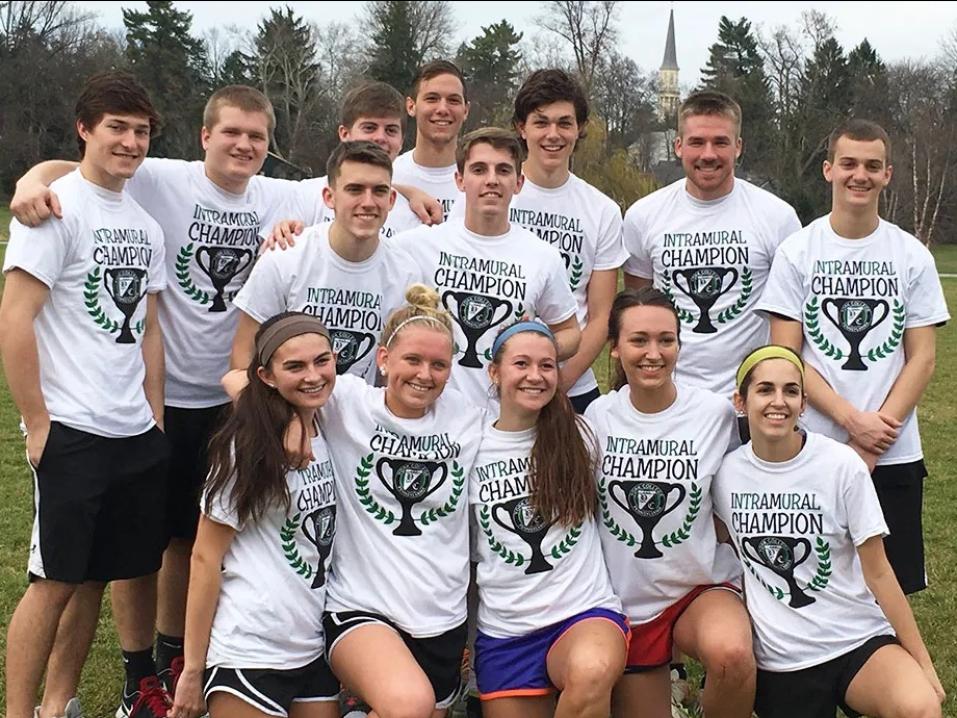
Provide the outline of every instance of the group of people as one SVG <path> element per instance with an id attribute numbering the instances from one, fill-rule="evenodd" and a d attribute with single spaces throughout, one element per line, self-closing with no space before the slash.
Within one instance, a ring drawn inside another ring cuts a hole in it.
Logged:
<path id="1" fill-rule="evenodd" d="M 322 178 L 296 182 L 259 176 L 275 120 L 269 100 L 254 88 L 230 85 L 212 94 L 203 116 L 203 161 L 146 158 L 158 119 L 143 88 L 128 74 L 92 77 L 76 102 L 81 162 L 47 161 L 17 183 L 0 316 L 0 348 L 11 393 L 22 415 L 36 495 L 28 587 L 9 624 L 6 718 L 80 717 L 76 691 L 108 581 L 126 676 L 118 718 L 337 717 L 342 686 L 361 698 L 379 718 L 442 718 L 461 694 L 461 662 L 468 645 L 483 715 L 666 718 L 672 712 L 671 665 L 691 655 L 706 669 L 701 706 L 710 718 L 831 718 L 837 710 L 886 718 L 939 717 L 944 693 L 904 595 L 925 587 L 920 519 L 924 471 L 915 408 L 934 371 L 935 328 L 950 319 L 932 257 L 916 239 L 878 217 L 878 198 L 891 177 L 890 140 L 874 123 L 852 119 L 831 134 L 823 172 L 832 189 L 832 212 L 803 229 L 791 206 L 733 173 L 742 146 L 739 105 L 719 92 L 696 92 L 680 107 L 675 148 L 686 177 L 637 201 L 627 212 L 570 170 L 590 113 L 576 79 L 559 70 L 534 71 L 517 92 L 512 129 L 482 128 L 458 138 L 469 109 L 465 79 L 452 62 L 423 65 L 407 97 L 377 81 L 356 86 L 343 100 L 339 138 Z M 591 367 L 606 344 L 616 373 L 613 390 L 602 396 Z M 416 118 L 416 147 L 400 156 L 407 116 Z"/>

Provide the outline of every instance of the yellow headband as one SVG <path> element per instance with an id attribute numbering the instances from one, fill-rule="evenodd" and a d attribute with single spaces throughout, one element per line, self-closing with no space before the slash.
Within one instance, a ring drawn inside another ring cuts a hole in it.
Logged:
<path id="1" fill-rule="evenodd" d="M 737 372 L 736 379 L 736 386 L 739 392 L 744 379 L 753 368 L 762 361 L 769 359 L 783 359 L 793 364 L 799 370 L 803 383 L 804 377 L 804 367 L 800 359 L 792 350 L 776 345 L 768 345 L 752 351 L 742 362 Z"/>

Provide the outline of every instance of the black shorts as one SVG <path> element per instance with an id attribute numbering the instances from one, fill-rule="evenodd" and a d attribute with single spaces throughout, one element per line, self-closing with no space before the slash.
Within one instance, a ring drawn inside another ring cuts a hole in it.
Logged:
<path id="1" fill-rule="evenodd" d="M 755 712 L 759 718 L 835 718 L 838 706 L 850 718 L 856 718 L 861 715 L 845 704 L 846 695 L 849 685 L 870 657 L 879 649 L 888 645 L 899 645 L 898 639 L 890 634 L 870 639 L 857 648 L 843 655 L 819 665 L 795 671 L 783 672 L 757 670 L 757 687 L 755 701 Z"/>
<path id="2" fill-rule="evenodd" d="M 585 411 L 590 404 L 601 396 L 600 389 L 596 387 L 592 390 L 575 396 L 570 396 L 568 397 L 576 413 L 576 414 L 583 415 Z"/>
<path id="3" fill-rule="evenodd" d="M 200 493 L 208 474 L 207 448 L 212 435 L 218 428 L 227 408 L 228 404 L 205 408 L 190 408 L 164 407 L 164 429 L 170 444 L 170 454 L 168 488 L 167 523 L 170 538 L 194 539 L 198 525 Z"/>
<path id="4" fill-rule="evenodd" d="M 884 540 L 885 551 L 905 595 L 915 593 L 927 588 L 925 568 L 922 517 L 923 486 L 927 473 L 923 460 L 904 464 L 877 466 L 872 475 L 877 494 L 890 534 Z"/>
<path id="5" fill-rule="evenodd" d="M 126 579 L 148 575 L 159 570 L 167 540 L 165 518 L 168 445 L 164 435 L 156 426 L 138 437 L 106 438 L 52 422 L 48 439 L 35 472 L 35 514 L 28 569 L 32 578 L 42 578 L 69 583 Z"/>
<path id="6" fill-rule="evenodd" d="M 324 657 L 320 657 L 303 667 L 285 670 L 271 669 L 245 669 L 216 666 L 206 669 L 205 675 L 204 696 L 207 701 L 213 693 L 220 692 L 228 693 L 244 701 L 267 715 L 286 718 L 294 702 L 329 702 L 338 700 L 339 682 L 330 669 Z"/>
<path id="7" fill-rule="evenodd" d="M 454 703 L 460 691 L 462 658 L 467 636 L 466 623 L 437 636 L 421 638 L 414 637 L 399 628 L 387 618 L 377 614 L 359 611 L 325 612 L 323 619 L 323 625 L 329 662 L 338 642 L 352 630 L 364 625 L 379 624 L 389 627 L 399 635 L 420 667 L 429 679 L 436 697 L 436 709 L 446 709 Z"/>

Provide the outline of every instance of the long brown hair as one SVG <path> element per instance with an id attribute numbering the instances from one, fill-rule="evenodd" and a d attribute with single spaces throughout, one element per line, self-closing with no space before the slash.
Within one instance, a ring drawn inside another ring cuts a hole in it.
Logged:
<path id="1" fill-rule="evenodd" d="M 290 499 L 286 475 L 292 468 L 284 444 L 285 433 L 295 413 L 294 408 L 276 391 L 268 387 L 259 376 L 259 351 L 247 369 L 248 385 L 243 389 L 223 425 L 211 438 L 209 448 L 210 473 L 204 488 L 207 507 L 219 496 L 230 495 L 232 504 L 229 508 L 236 513 L 240 526 L 248 520 L 257 521 L 270 507 L 277 506 L 289 511 Z M 256 335 L 257 349 L 264 332 L 279 320 L 298 315 L 309 316 L 298 312 L 285 312 L 269 319 L 261 325 Z"/>
<path id="2" fill-rule="evenodd" d="M 607 338 L 612 348 L 619 342 L 621 330 L 621 317 L 626 310 L 638 306 L 651 306 L 660 307 L 668 310 L 674 315 L 676 326 L 676 336 L 680 347 L 680 334 L 681 322 L 674 304 L 667 294 L 656 288 L 648 286 L 637 290 L 626 289 L 618 293 L 613 302 L 608 321 L 608 334 Z M 614 373 L 612 385 L 613 390 L 617 390 L 628 384 L 621 362 L 614 359 L 609 353 L 609 362 L 612 366 Z"/>
<path id="3" fill-rule="evenodd" d="M 531 502 L 542 517 L 553 520 L 566 527 L 572 527 L 595 515 L 597 508 L 597 493 L 595 479 L 599 451 L 596 438 L 585 420 L 576 414 L 566 394 L 558 388 L 553 398 L 540 410 L 536 423 L 536 437 L 532 448 L 529 472 L 529 483 L 531 487 Z M 511 337 L 504 342 L 491 361 L 498 367 Z M 519 332 L 518 336 L 529 332 Z M 552 342 L 558 352 L 552 336 Z"/>

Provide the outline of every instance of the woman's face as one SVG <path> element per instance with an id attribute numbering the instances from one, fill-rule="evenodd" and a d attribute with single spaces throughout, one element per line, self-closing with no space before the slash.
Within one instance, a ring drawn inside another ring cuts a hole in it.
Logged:
<path id="1" fill-rule="evenodd" d="M 611 356 L 621 362 L 629 386 L 633 392 L 653 392 L 670 389 L 679 351 L 677 319 L 671 309 L 655 306 L 635 306 L 624 310 L 621 315 L 619 336 L 611 348 Z"/>
<path id="2" fill-rule="evenodd" d="M 402 329 L 394 339 L 389 347 L 380 346 L 377 351 L 377 364 L 386 381 L 386 404 L 392 412 L 402 418 L 421 418 L 443 392 L 449 378 L 452 364 L 452 338 L 447 332 L 416 322 Z"/>
<path id="3" fill-rule="evenodd" d="M 507 340 L 501 352 L 500 360 L 489 365 L 489 375 L 498 388 L 503 411 L 517 411 L 523 414 L 537 413 L 554 398 L 558 385 L 558 363 L 556 347 L 552 340 L 538 332 L 520 332 Z"/>
<path id="4" fill-rule="evenodd" d="M 806 401 L 801 373 L 792 362 L 781 358 L 772 358 L 759 362 L 751 372 L 751 379 L 744 396 L 735 393 L 735 405 L 738 410 L 744 412 L 747 417 L 752 437 L 758 436 L 766 440 L 779 440 L 793 435 L 798 419 L 805 409 Z"/>
<path id="5" fill-rule="evenodd" d="M 314 332 L 293 337 L 284 342 L 274 353 L 267 367 L 260 367 L 257 372 L 261 380 L 276 390 L 289 404 L 298 409 L 317 409 L 327 401 L 335 385 L 336 363 L 329 341 L 321 335 Z"/>

